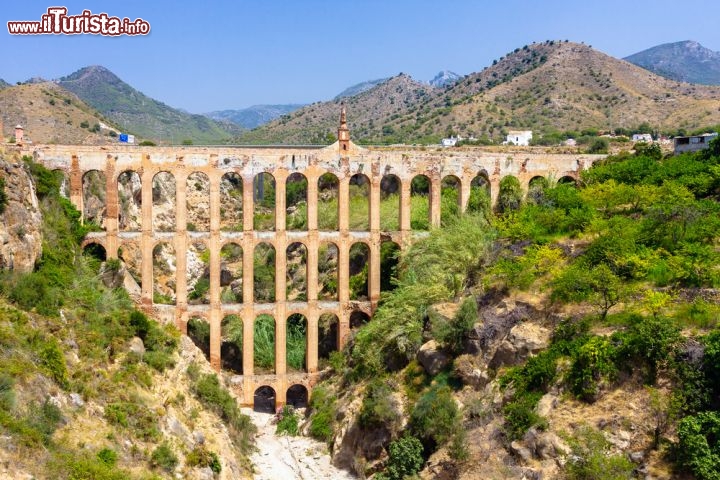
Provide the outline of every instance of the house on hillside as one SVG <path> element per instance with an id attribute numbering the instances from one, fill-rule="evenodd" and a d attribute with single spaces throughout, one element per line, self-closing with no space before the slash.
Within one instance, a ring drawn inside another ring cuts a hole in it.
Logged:
<path id="1" fill-rule="evenodd" d="M 516 131 L 512 130 L 509 131 L 503 144 L 511 144 L 521 146 L 529 146 L 529 144 L 532 139 L 532 131 Z"/>
<path id="2" fill-rule="evenodd" d="M 441 145 L 444 147 L 452 147 L 456 145 L 458 141 L 461 141 L 462 139 L 460 136 L 456 137 L 452 136 L 449 138 L 443 138 L 441 141 Z"/>
<path id="3" fill-rule="evenodd" d="M 711 134 L 705 134 L 693 136 L 688 136 L 676 137 L 673 139 L 674 145 L 674 153 L 677 154 L 688 152 L 693 152 L 709 148 L 709 143 L 714 139 L 718 137 L 718 133 L 715 132 Z"/>
<path id="4" fill-rule="evenodd" d="M 651 135 L 647 133 L 642 134 L 636 133 L 637 134 L 633 134 L 632 139 L 633 142 L 643 142 L 652 143 L 653 139 Z"/>

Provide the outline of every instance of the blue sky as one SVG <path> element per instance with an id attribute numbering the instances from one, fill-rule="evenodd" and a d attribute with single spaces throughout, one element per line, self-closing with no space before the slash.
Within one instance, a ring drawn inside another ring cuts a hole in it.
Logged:
<path id="1" fill-rule="evenodd" d="M 12 83 L 33 77 L 58 78 L 87 65 L 102 64 L 139 90 L 172 106 L 196 113 L 267 103 L 307 103 L 329 99 L 352 84 L 405 72 L 425 82 L 445 68 L 463 75 L 480 70 L 508 52 L 531 42 L 551 39 L 583 42 L 611 55 L 620 58 L 658 44 L 691 39 L 720 52 L 720 1 L 707 1 L 555 1 L 407 0 L 239 0 L 169 1 L 127 0 L 123 2 L 3 0 L 0 48 L 3 54 L 0 78 Z M 85 9 L 114 16 L 146 19 L 153 29 L 148 36 L 120 37 L 43 35 L 39 36 L 10 36 L 4 22 L 18 20 L 39 20 L 49 6 L 66 6 L 70 14 L 79 14 Z"/>

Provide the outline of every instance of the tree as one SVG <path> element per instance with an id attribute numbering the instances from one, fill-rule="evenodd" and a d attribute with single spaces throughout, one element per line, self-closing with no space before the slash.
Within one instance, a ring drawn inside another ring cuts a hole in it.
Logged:
<path id="1" fill-rule="evenodd" d="M 498 211 L 502 213 L 519 209 L 522 204 L 523 192 L 518 179 L 512 175 L 508 175 L 500 181 L 498 199 Z"/>

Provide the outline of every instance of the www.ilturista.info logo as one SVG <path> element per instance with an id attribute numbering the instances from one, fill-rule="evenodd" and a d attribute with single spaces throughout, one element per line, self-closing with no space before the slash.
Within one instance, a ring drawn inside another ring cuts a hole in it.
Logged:
<path id="1" fill-rule="evenodd" d="M 132 21 L 127 18 L 110 17 L 106 13 L 94 14 L 89 10 L 85 10 L 79 15 L 67 15 L 67 7 L 51 7 L 47 9 L 47 13 L 42 15 L 40 21 L 7 21 L 8 33 L 15 35 L 67 34 L 89 34 L 113 36 L 128 35 L 147 35 L 150 31 L 150 24 L 141 18 Z"/>

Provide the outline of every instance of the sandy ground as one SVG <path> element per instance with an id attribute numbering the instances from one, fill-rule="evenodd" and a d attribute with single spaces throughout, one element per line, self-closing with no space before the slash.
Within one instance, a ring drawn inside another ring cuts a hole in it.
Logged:
<path id="1" fill-rule="evenodd" d="M 348 472 L 337 468 L 331 465 L 329 452 L 325 444 L 306 437 L 276 436 L 272 415 L 254 412 L 250 409 L 243 409 L 243 413 L 249 415 L 257 427 L 256 446 L 259 450 L 250 457 L 255 469 L 255 480 L 291 480 L 295 479 L 308 480 L 324 479 L 341 480 L 356 479 Z"/>

